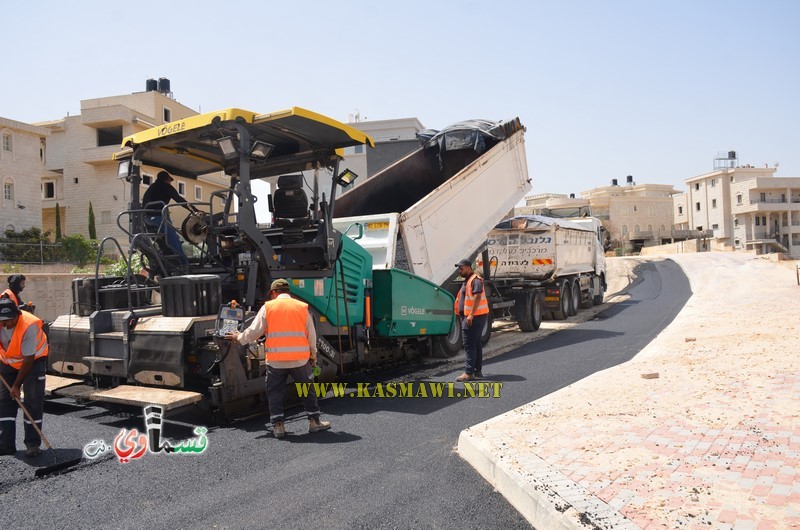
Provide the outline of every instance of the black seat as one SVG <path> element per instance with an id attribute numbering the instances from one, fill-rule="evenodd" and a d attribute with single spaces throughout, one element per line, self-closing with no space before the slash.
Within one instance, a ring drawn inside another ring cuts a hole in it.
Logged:
<path id="1" fill-rule="evenodd" d="M 279 177 L 278 182 L 278 187 L 273 196 L 273 225 L 286 228 L 305 227 L 311 224 L 311 219 L 308 207 L 308 199 L 303 189 L 303 184 L 302 175 L 284 175 Z"/>

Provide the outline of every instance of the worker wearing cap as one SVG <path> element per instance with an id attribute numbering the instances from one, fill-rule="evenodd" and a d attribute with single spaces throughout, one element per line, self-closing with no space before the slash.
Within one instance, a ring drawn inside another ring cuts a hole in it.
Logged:
<path id="1" fill-rule="evenodd" d="M 454 310 L 461 323 L 464 348 L 466 352 L 466 363 L 465 372 L 455 380 L 462 382 L 472 380 L 478 377 L 482 377 L 482 351 L 481 336 L 488 319 L 489 308 L 482 278 L 472 270 L 471 260 L 462 259 L 455 265 L 458 269 L 459 274 L 464 280 L 455 301 Z"/>
<path id="2" fill-rule="evenodd" d="M 0 375 L 10 387 L 10 393 L 5 385 L 0 385 L 0 455 L 14 454 L 16 450 L 16 430 L 17 402 L 20 398 L 21 389 L 24 389 L 24 405 L 40 429 L 42 424 L 48 348 L 47 338 L 42 328 L 42 320 L 30 313 L 21 311 L 15 302 L 9 299 L 0 299 Z M 24 440 L 27 456 L 37 456 L 40 451 L 41 437 L 28 419 L 24 418 Z"/>
<path id="3" fill-rule="evenodd" d="M 156 179 L 145 192 L 142 199 L 143 208 L 150 210 L 145 217 L 145 223 L 152 228 L 159 228 L 163 226 L 168 246 L 177 253 L 182 266 L 188 265 L 188 260 L 182 248 L 181 242 L 176 231 L 169 222 L 163 222 L 162 209 L 173 200 L 191 210 L 186 201 L 171 184 L 173 178 L 167 171 L 160 171 L 157 175 Z"/>
<path id="4" fill-rule="evenodd" d="M 20 294 L 26 287 L 26 277 L 21 274 L 14 274 L 8 277 L 8 288 L 1 293 L 0 294 L 0 298 L 8 298 L 15 302 L 22 310 L 33 313 L 36 307 L 31 303 L 24 303 Z"/>
<path id="5" fill-rule="evenodd" d="M 267 365 L 267 373 L 266 380 L 270 419 L 273 425 L 273 432 L 276 438 L 283 438 L 285 434 L 284 415 L 283 406 L 287 376 L 291 375 L 294 381 L 300 383 L 313 383 L 312 367 L 316 365 L 317 351 L 315 326 L 307 304 L 291 297 L 289 293 L 289 282 L 284 279 L 278 279 L 272 282 L 269 294 L 271 299 L 264 304 L 248 329 L 242 332 L 231 332 L 226 335 L 227 340 L 236 340 L 241 344 L 248 344 L 263 336 L 267 337 L 265 342 Z M 309 391 L 303 401 L 309 422 L 309 432 L 313 433 L 329 429 L 332 425 L 328 421 L 320 421 L 320 411 L 314 385 L 309 385 Z"/>

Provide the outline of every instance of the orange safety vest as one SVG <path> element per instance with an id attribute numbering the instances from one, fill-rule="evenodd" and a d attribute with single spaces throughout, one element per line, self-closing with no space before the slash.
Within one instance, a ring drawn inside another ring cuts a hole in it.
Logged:
<path id="1" fill-rule="evenodd" d="M 474 279 L 479 276 L 474 272 L 466 281 L 466 294 L 464 306 L 464 316 L 472 315 L 477 316 L 488 314 L 489 310 L 488 300 L 484 283 L 484 291 L 477 308 L 473 310 L 474 300 L 475 298 L 472 291 L 472 284 Z M 456 314 L 459 314 L 459 309 L 461 294 L 461 290 L 459 289 L 454 306 L 454 310 Z"/>
<path id="2" fill-rule="evenodd" d="M 32 325 L 37 327 L 36 348 L 34 359 L 39 359 L 47 356 L 49 352 L 49 348 L 46 336 L 42 328 L 43 321 L 29 312 L 21 312 L 10 341 L 6 350 L 0 342 L 0 362 L 8 365 L 17 370 L 21 369 L 24 358 L 21 351 L 23 337 L 28 327 Z"/>
<path id="3" fill-rule="evenodd" d="M 6 296 L 13 301 L 19 306 L 21 303 L 19 299 L 15 293 L 9 288 L 5 289 L 0 295 L 0 297 Z"/>
<path id="4" fill-rule="evenodd" d="M 276 298 L 265 303 L 265 325 L 266 335 L 265 349 L 267 361 L 297 361 L 310 359 L 310 346 L 307 333 L 308 305 L 298 300 L 290 298 Z"/>

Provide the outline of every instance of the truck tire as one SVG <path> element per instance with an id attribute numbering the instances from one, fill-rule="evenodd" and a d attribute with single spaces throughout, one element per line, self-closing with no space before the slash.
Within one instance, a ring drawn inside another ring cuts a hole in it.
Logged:
<path id="1" fill-rule="evenodd" d="M 577 315 L 581 302 L 581 292 L 580 283 L 579 279 L 574 279 L 571 284 L 570 289 L 571 298 L 570 299 L 570 316 Z"/>
<path id="2" fill-rule="evenodd" d="M 570 282 L 567 280 L 562 280 L 559 286 L 559 309 L 552 311 L 552 318 L 555 320 L 565 320 L 570 315 L 571 295 Z"/>
<path id="3" fill-rule="evenodd" d="M 541 298 L 539 292 L 535 291 L 531 291 L 530 293 L 526 293 L 521 299 L 518 299 L 514 307 L 519 307 L 515 313 L 515 317 L 519 325 L 521 331 L 526 332 L 533 332 L 539 329 L 541 324 L 543 315 Z"/>
<path id="4" fill-rule="evenodd" d="M 454 320 L 453 325 L 448 335 L 442 335 L 434 337 L 433 342 L 433 349 L 432 356 L 442 358 L 449 358 L 453 357 L 459 353 L 463 346 L 462 332 L 459 320 L 457 316 Z"/>
<path id="5" fill-rule="evenodd" d="M 599 294 L 595 295 L 593 298 L 594 305 L 600 305 L 604 302 L 605 286 L 603 277 L 600 277 Z"/>

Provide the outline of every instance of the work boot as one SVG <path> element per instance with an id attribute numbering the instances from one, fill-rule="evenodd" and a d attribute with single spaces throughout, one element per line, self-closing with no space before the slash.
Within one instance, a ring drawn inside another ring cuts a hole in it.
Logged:
<path id="1" fill-rule="evenodd" d="M 471 374 L 465 372 L 460 376 L 456 378 L 456 381 L 459 382 L 470 381 L 475 379 L 475 377 Z"/>
<path id="2" fill-rule="evenodd" d="M 40 447 L 38 446 L 31 446 L 27 447 L 25 453 L 27 458 L 28 457 L 34 457 L 38 456 L 41 452 Z"/>
<path id="3" fill-rule="evenodd" d="M 309 432 L 314 433 L 330 429 L 331 427 L 331 423 L 326 421 L 320 421 L 318 417 L 309 418 Z"/>
<path id="4" fill-rule="evenodd" d="M 284 422 L 282 421 L 277 421 L 273 426 L 273 432 L 275 437 L 280 439 L 284 437 L 285 435 L 285 429 Z"/>

